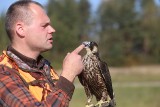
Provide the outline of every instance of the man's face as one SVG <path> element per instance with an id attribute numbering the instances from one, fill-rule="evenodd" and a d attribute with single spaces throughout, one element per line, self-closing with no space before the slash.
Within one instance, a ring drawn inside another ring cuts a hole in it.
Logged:
<path id="1" fill-rule="evenodd" d="M 33 4 L 32 5 L 31 3 L 30 8 L 33 13 L 33 19 L 30 25 L 26 25 L 26 36 L 25 38 L 27 46 L 33 51 L 41 52 L 46 51 L 52 48 L 53 39 L 52 38 L 52 34 L 56 31 L 51 27 L 50 22 L 50 20 L 43 9 L 37 5 Z"/>

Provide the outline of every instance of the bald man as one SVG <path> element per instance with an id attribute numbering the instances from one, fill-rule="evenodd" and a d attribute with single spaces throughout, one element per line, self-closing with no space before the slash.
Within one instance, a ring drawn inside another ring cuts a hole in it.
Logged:
<path id="1" fill-rule="evenodd" d="M 77 54 L 84 48 L 84 45 L 81 45 L 72 52 L 67 54 L 63 62 L 63 65 L 61 74 L 59 77 L 53 69 L 49 61 L 44 58 L 40 53 L 47 51 L 51 49 L 53 45 L 53 39 L 52 35 L 56 30 L 51 26 L 49 18 L 45 12 L 43 6 L 37 2 L 28 0 L 25 1 L 18 1 L 12 4 L 8 9 L 6 15 L 5 28 L 8 36 L 10 40 L 10 44 L 7 49 L 3 51 L 3 53 L 0 57 L 0 106 L 5 107 L 39 107 L 37 106 L 44 107 L 65 107 L 69 106 L 69 100 L 70 102 L 75 86 L 74 88 L 73 82 L 77 75 L 81 73 L 83 66 L 81 56 Z"/>

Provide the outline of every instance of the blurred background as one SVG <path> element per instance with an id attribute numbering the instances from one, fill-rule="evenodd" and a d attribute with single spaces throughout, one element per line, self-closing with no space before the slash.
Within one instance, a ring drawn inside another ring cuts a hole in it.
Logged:
<path id="1" fill-rule="evenodd" d="M 111 74 L 117 102 L 117 107 L 159 107 L 160 105 L 159 98 L 160 100 L 160 0 L 35 0 L 42 4 L 45 8 L 48 15 L 50 17 L 52 26 L 56 29 L 56 33 L 53 34 L 54 45 L 52 50 L 43 54 L 45 57 L 51 61 L 54 68 L 58 71 L 60 71 L 63 59 L 67 53 L 71 51 L 84 41 L 96 41 L 99 46 L 100 55 L 103 60 L 108 63 Z M 9 5 L 17 0 L 4 0 L 0 4 L 0 51 L 6 48 L 9 42 L 4 27 L 4 23 L 5 13 Z M 85 93 L 82 86 L 80 85 L 78 80 L 76 80 L 75 83 L 76 88 L 69 107 L 84 107 L 87 100 Z"/>

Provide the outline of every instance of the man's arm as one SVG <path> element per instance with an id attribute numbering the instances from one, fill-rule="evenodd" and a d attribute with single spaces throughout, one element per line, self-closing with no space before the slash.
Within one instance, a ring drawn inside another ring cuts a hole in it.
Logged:
<path id="1" fill-rule="evenodd" d="M 77 48 L 71 53 L 66 56 L 63 63 L 63 70 L 61 75 L 53 90 L 47 96 L 45 101 L 42 101 L 40 102 L 32 95 L 19 76 L 15 73 L 13 72 L 18 72 L 5 66 L 0 66 L 0 105 L 5 105 L 9 107 L 40 107 L 38 106 L 43 107 L 68 107 L 70 99 L 73 94 L 74 88 L 73 81 L 78 74 L 82 71 L 83 67 L 81 56 L 77 54 L 85 47 L 82 45 L 81 45 Z"/>
<path id="2" fill-rule="evenodd" d="M 68 107 L 69 102 L 70 100 L 70 96 L 73 94 L 74 88 L 67 89 L 69 88 L 65 85 L 70 83 L 64 80 L 66 79 L 65 78 L 61 77 L 60 78 L 52 92 L 49 93 L 46 99 L 46 101 L 39 102 L 30 92 L 18 75 L 17 75 L 13 72 L 18 72 L 14 70 L 2 65 L 0 67 L 0 105 L 2 105 L 6 107 L 43 107 Z M 64 82 L 65 81 L 65 84 L 63 84 Z M 73 89 L 73 90 L 69 90 L 72 89 Z M 66 90 L 68 91 L 63 91 Z"/>

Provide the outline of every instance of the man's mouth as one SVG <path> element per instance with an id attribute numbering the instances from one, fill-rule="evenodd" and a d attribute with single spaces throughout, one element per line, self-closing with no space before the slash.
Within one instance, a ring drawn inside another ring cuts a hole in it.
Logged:
<path id="1" fill-rule="evenodd" d="M 53 40 L 51 37 L 49 40 Z"/>
<path id="2" fill-rule="evenodd" d="M 53 42 L 53 38 L 49 38 L 48 40 L 51 44 Z"/>

